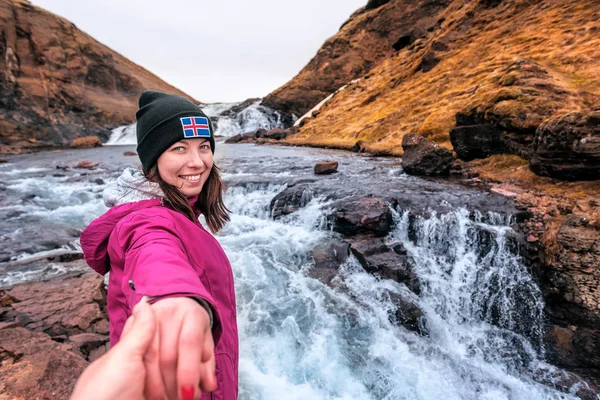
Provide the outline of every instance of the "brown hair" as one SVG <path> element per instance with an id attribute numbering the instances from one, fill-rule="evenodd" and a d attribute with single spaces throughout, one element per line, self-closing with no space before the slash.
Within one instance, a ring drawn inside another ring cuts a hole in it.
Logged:
<path id="1" fill-rule="evenodd" d="M 229 211 L 223 201 L 223 192 L 225 188 L 220 177 L 219 168 L 213 163 L 209 176 L 202 189 L 194 206 L 198 210 L 205 216 L 206 222 L 210 230 L 214 233 L 218 232 L 229 219 Z M 185 195 L 180 192 L 176 186 L 166 183 L 160 176 L 156 162 L 149 170 L 143 169 L 144 176 L 149 180 L 158 183 L 164 194 L 164 201 L 170 205 L 174 210 L 181 213 L 193 222 L 196 222 L 196 216 Z"/>

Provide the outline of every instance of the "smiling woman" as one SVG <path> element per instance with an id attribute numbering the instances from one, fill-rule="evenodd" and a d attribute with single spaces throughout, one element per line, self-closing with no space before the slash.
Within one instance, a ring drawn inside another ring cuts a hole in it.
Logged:
<path id="1" fill-rule="evenodd" d="M 212 123 L 199 107 L 182 97 L 148 90 L 141 95 L 136 115 L 138 152 L 144 173 L 127 170 L 117 182 L 117 187 L 105 191 L 105 203 L 113 208 L 91 223 L 81 235 L 81 244 L 87 264 L 103 275 L 110 271 L 107 299 L 111 346 L 119 342 L 126 321 L 136 304 L 143 299 L 149 299 L 157 321 L 157 333 L 149 352 L 157 356 L 145 358 L 145 398 L 194 399 L 209 391 L 213 400 L 236 400 L 238 390 L 238 344 L 235 296 L 231 266 L 219 243 L 201 225 L 197 218 L 202 213 L 210 230 L 217 232 L 229 218 L 222 196 L 224 187 L 213 159 L 215 144 Z"/>

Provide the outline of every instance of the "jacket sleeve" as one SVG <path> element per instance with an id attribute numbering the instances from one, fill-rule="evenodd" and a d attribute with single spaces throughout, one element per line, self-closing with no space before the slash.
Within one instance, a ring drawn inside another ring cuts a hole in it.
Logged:
<path id="1" fill-rule="evenodd" d="M 130 310 L 145 296 L 150 297 L 152 302 L 171 297 L 191 297 L 202 300 L 207 303 L 199 302 L 202 306 L 210 305 L 209 314 L 213 323 L 213 333 L 221 329 L 214 329 L 219 322 L 219 313 L 214 300 L 200 278 L 199 272 L 202 268 L 198 269 L 194 268 L 190 259 L 185 250 L 176 226 L 169 218 L 159 215 L 149 215 L 145 213 L 130 216 L 118 227 L 118 242 L 124 252 L 124 265 L 123 278 L 121 284 L 127 299 L 127 304 Z M 219 340 L 215 337 L 215 343 Z"/>

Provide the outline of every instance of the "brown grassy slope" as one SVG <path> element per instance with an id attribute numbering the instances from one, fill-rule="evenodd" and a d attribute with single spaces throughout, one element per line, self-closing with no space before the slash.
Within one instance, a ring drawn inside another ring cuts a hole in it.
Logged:
<path id="1" fill-rule="evenodd" d="M 17 149 L 25 147 L 31 140 L 49 146 L 65 145 L 75 137 L 106 132 L 106 126 L 133 122 L 137 107 L 137 98 L 144 89 L 156 89 L 186 95 L 180 91 L 114 51 L 98 42 L 67 20 L 35 6 L 24 0 L 0 0 L 0 94 L 0 145 Z"/>
<path id="2" fill-rule="evenodd" d="M 401 155 L 402 135 L 416 131 L 449 148 L 449 129 L 455 125 L 455 113 L 469 108 L 491 104 L 495 112 L 521 120 L 521 124 L 535 126 L 545 117 L 588 107 L 599 102 L 600 94 L 600 1 L 563 1 L 541 2 L 517 0 L 502 2 L 498 7 L 487 8 L 478 2 L 453 1 L 439 16 L 445 19 L 439 28 L 430 33 L 422 40 L 388 58 L 359 81 L 338 94 L 321 110 L 317 117 L 308 121 L 287 143 L 350 148 L 359 140 L 367 141 L 370 151 Z M 535 64 L 547 72 L 547 77 L 537 82 L 535 77 L 527 79 L 524 85 L 518 85 L 520 76 L 511 77 L 515 64 L 524 61 Z M 430 71 L 423 72 L 423 58 L 440 60 Z"/>

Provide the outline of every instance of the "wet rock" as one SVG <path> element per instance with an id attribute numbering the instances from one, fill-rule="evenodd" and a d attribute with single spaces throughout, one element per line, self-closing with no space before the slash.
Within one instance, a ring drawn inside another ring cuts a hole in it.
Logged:
<path id="1" fill-rule="evenodd" d="M 104 185 L 105 183 L 105 181 L 103 180 L 104 179 L 98 178 L 94 180 L 94 184 L 95 183 L 99 185 Z"/>
<path id="2" fill-rule="evenodd" d="M 402 166 L 405 172 L 412 175 L 444 175 L 448 174 L 454 157 L 450 151 L 442 147 L 420 135 L 416 134 L 408 134 L 403 137 L 402 144 L 404 152 L 402 159 Z"/>
<path id="3" fill-rule="evenodd" d="M 91 272 L 86 272 L 42 282 L 29 283 L 14 286 L 5 290 L 5 294 L 14 300 L 0 318 L 0 322 L 7 322 L 18 321 L 20 325 L 32 331 L 44 332 L 53 337 L 63 335 L 74 335 L 86 332 L 96 323 L 107 319 L 104 309 L 105 303 L 103 277 Z"/>
<path id="4" fill-rule="evenodd" d="M 81 160 L 74 165 L 75 168 L 89 169 L 93 169 L 99 165 L 99 162 L 97 162 L 89 160 Z"/>
<path id="5" fill-rule="evenodd" d="M 337 274 L 339 267 L 347 260 L 350 253 L 350 246 L 347 242 L 331 239 L 318 245 L 313 249 L 312 254 L 315 263 L 314 268 L 309 271 L 309 275 L 314 278 L 319 280 L 325 284 L 330 285 L 332 280 Z"/>
<path id="6" fill-rule="evenodd" d="M 88 148 L 101 147 L 102 143 L 99 137 L 95 136 L 88 136 L 86 137 L 78 138 L 71 141 L 70 146 L 73 148 L 81 148 L 79 149 Z"/>
<path id="7" fill-rule="evenodd" d="M 317 162 L 314 167 L 314 173 L 318 175 L 322 175 L 335 173 L 337 171 L 338 167 L 338 162 L 334 160 L 329 160 L 331 161 L 327 161 Z"/>
<path id="8" fill-rule="evenodd" d="M 8 161 L 8 159 L 6 158 L 0 158 L 0 164 L 3 163 L 7 163 Z"/>
<path id="9" fill-rule="evenodd" d="M 315 194 L 314 190 L 309 185 L 301 184 L 297 184 L 295 185 L 291 185 L 283 191 L 276 195 L 271 201 L 270 206 L 271 216 L 275 220 L 292 213 L 305 206 L 311 201 Z"/>
<path id="10" fill-rule="evenodd" d="M 392 292 L 388 292 L 389 298 L 394 307 L 390 316 L 390 320 L 394 323 L 403 326 L 407 329 L 418 333 L 424 336 L 428 336 L 428 332 L 423 312 L 416 302 L 400 294 Z"/>
<path id="11" fill-rule="evenodd" d="M 406 285 L 408 289 L 416 294 L 420 294 L 420 284 L 417 275 L 414 273 L 405 249 L 401 244 L 396 244 L 393 249 L 389 248 L 381 238 L 365 237 L 347 239 L 350 244 L 350 250 L 367 272 L 375 274 L 384 279 L 390 279 Z"/>
<path id="12" fill-rule="evenodd" d="M 247 132 L 249 133 L 238 134 L 231 137 L 225 140 L 225 143 L 231 144 L 252 142 L 256 140 L 257 136 L 257 132 Z"/>
<path id="13" fill-rule="evenodd" d="M 68 399 L 73 389 L 77 378 L 81 374 L 88 364 L 85 359 L 71 351 L 71 345 L 54 341 L 46 334 L 39 332 L 31 332 L 23 328 L 13 328 L 11 329 L 4 329 L 0 335 L 0 376 L 2 376 L 2 387 L 0 396 L 12 399 Z"/>
<path id="14" fill-rule="evenodd" d="M 481 124 L 461 126 L 454 127 L 450 131 L 450 140 L 457 155 L 462 160 L 469 161 L 475 159 L 479 159 L 488 157 L 494 154 L 502 154 L 506 152 L 506 148 L 502 139 L 503 131 L 491 125 Z M 457 121 L 464 118 L 457 114 Z"/>
<path id="15" fill-rule="evenodd" d="M 596 110 L 588 112 L 572 113 L 543 124 L 537 129 L 533 146 L 533 156 L 530 162 L 530 169 L 536 174 L 564 180 L 595 180 L 600 179 L 600 106 Z"/>
<path id="16" fill-rule="evenodd" d="M 122 154 L 125 156 L 137 156 L 137 153 L 134 151 L 126 151 Z"/>
<path id="17" fill-rule="evenodd" d="M 361 233 L 371 233 L 377 236 L 384 236 L 388 234 L 391 229 L 392 223 L 392 214 L 386 202 L 373 196 L 359 197 L 361 198 L 353 197 L 339 201 L 334 206 L 335 211 L 326 217 L 331 225 L 333 230 L 347 236 L 352 236 Z"/>

